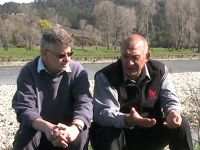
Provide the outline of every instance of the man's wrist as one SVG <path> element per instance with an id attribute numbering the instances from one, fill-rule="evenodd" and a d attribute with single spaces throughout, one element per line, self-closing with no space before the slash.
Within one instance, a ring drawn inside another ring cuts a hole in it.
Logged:
<path id="1" fill-rule="evenodd" d="M 78 119 L 74 119 L 72 122 L 72 125 L 75 125 L 81 133 L 82 130 L 83 132 L 84 126 L 84 122 L 82 120 Z"/>
<path id="2" fill-rule="evenodd" d="M 72 123 L 72 125 L 76 127 L 79 131 L 80 132 L 84 131 L 83 130 L 83 126 L 79 125 L 81 124 L 76 123 Z"/>
<path id="3" fill-rule="evenodd" d="M 125 115 L 124 120 L 125 126 L 129 128 L 133 128 L 134 126 L 132 122 L 131 123 L 130 119 L 131 121 L 130 114 L 126 114 L 128 115 Z"/>

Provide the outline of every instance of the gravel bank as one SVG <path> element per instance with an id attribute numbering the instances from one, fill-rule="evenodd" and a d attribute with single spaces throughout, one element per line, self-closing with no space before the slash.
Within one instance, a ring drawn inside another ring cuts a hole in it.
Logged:
<path id="1" fill-rule="evenodd" d="M 195 118 L 198 117 L 197 110 L 198 109 L 200 109 L 198 105 L 196 105 L 192 99 L 196 98 L 200 103 L 200 72 L 188 72 L 186 73 L 178 73 L 170 74 L 170 76 L 177 92 L 179 98 L 180 98 L 183 108 L 183 112 L 188 116 L 192 126 L 195 126 Z M 18 127 L 15 114 L 12 108 L 11 107 L 11 101 L 14 93 L 16 89 L 16 85 L 0 85 L 0 140 L 0 149 L 2 150 L 6 150 L 11 149 L 15 133 Z M 91 81 L 91 92 L 93 88 L 93 81 Z"/>

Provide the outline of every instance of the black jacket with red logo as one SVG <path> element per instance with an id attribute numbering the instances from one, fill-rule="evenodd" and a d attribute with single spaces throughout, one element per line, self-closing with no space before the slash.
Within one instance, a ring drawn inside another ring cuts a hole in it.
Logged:
<path id="1" fill-rule="evenodd" d="M 165 68 L 164 64 L 158 61 L 154 60 L 149 60 L 146 64 L 149 72 L 150 78 L 146 76 L 142 81 L 140 84 L 128 82 L 125 81 L 124 76 L 122 69 L 122 66 L 120 58 L 117 62 L 110 65 L 106 67 L 99 71 L 103 73 L 106 77 L 111 85 L 118 91 L 118 95 L 120 106 L 120 112 L 127 113 L 129 113 L 132 107 L 134 107 L 140 114 L 144 113 L 148 114 L 149 117 L 159 118 L 163 118 L 163 114 L 160 105 L 159 95 L 161 84 L 161 80 L 165 72 Z"/>

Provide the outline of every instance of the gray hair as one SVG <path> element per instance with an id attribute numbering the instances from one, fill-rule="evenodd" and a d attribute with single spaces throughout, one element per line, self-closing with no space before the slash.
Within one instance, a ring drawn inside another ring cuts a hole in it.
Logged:
<path id="1" fill-rule="evenodd" d="M 41 52 L 46 49 L 53 51 L 53 49 L 54 49 L 58 46 L 60 46 L 64 48 L 71 47 L 73 46 L 73 41 L 67 32 L 67 31 L 61 28 L 56 27 L 51 29 L 50 29 L 44 32 L 41 39 L 41 44 L 40 46 Z"/>

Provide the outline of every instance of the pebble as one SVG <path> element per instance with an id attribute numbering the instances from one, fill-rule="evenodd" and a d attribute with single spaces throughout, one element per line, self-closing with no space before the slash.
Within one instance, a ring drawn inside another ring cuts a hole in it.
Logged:
<path id="1" fill-rule="evenodd" d="M 197 125 L 196 118 L 199 118 L 198 109 L 200 112 L 200 106 L 198 105 L 200 102 L 200 72 L 188 72 L 184 73 L 171 73 L 170 76 L 172 82 L 183 107 L 183 112 L 189 119 L 191 126 L 195 128 Z M 0 140 L 0 150 L 7 150 L 12 149 L 12 143 L 14 139 L 14 136 L 19 125 L 16 120 L 16 116 L 14 111 L 11 106 L 12 100 L 12 98 L 16 90 L 16 85 L 0 85 Z M 94 81 L 90 81 L 91 84 L 90 91 L 94 91 L 93 90 Z"/>

